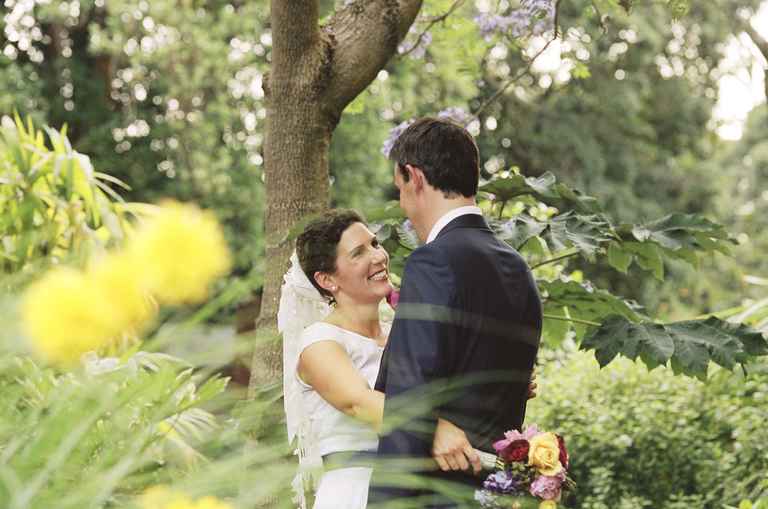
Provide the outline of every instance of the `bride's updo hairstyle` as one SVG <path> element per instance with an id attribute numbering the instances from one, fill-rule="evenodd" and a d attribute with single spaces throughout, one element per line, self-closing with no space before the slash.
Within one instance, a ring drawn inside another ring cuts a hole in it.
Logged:
<path id="1" fill-rule="evenodd" d="M 333 304 L 334 300 L 331 293 L 321 287 L 314 278 L 315 272 L 324 272 L 330 274 L 336 273 L 337 247 L 344 231 L 354 223 L 365 223 L 363 217 L 355 211 L 350 209 L 333 209 L 310 221 L 296 240 L 296 251 L 302 270 L 318 292 Z"/>

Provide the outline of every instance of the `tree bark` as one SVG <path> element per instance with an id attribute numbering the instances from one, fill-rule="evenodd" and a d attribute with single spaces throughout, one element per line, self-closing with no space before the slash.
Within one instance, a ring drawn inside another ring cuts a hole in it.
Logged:
<path id="1" fill-rule="evenodd" d="M 764 69 L 764 89 L 766 100 L 768 102 L 768 40 L 763 37 L 754 28 L 749 20 L 746 20 L 744 24 L 744 30 L 748 35 L 760 52 L 765 60 Z"/>
<path id="2" fill-rule="evenodd" d="M 273 46 L 271 71 L 264 84 L 267 113 L 264 149 L 264 165 L 267 202 L 265 215 L 266 243 L 266 262 L 261 312 L 257 324 L 257 344 L 254 349 L 248 397 L 253 398 L 259 386 L 279 380 L 282 372 L 282 350 L 276 328 L 276 317 L 282 280 L 294 244 L 287 234 L 295 224 L 307 216 L 327 209 L 329 202 L 329 153 L 331 137 L 345 107 L 368 86 L 393 55 L 421 8 L 421 0 L 359 0 L 338 11 L 324 28 L 318 25 L 319 0 L 271 0 L 271 21 Z"/>

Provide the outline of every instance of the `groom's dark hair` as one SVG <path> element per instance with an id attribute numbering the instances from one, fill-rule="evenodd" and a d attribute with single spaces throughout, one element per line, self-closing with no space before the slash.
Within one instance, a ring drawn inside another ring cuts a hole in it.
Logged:
<path id="1" fill-rule="evenodd" d="M 333 297 L 331 293 L 321 287 L 314 278 L 315 272 L 324 272 L 330 274 L 336 273 L 337 247 L 344 232 L 354 223 L 365 223 L 364 218 L 357 212 L 351 209 L 334 209 L 323 213 L 309 221 L 302 232 L 296 239 L 296 250 L 301 268 L 314 287 L 333 304 Z"/>
<path id="2" fill-rule="evenodd" d="M 479 150 L 473 138 L 467 130 L 450 120 L 427 117 L 417 120 L 404 131 L 395 142 L 388 157 L 396 163 L 401 174 L 406 182 L 410 179 L 404 165 L 409 164 L 422 170 L 428 183 L 434 188 L 444 192 L 447 196 L 457 194 L 470 198 L 477 194 L 479 178 Z"/>

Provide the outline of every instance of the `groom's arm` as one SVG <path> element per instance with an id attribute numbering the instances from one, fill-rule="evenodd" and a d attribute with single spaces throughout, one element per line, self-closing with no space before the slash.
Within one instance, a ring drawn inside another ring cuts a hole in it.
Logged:
<path id="1" fill-rule="evenodd" d="M 433 435 L 441 407 L 448 402 L 449 396 L 445 390 L 445 381 L 451 376 L 452 357 L 456 340 L 455 313 L 455 288 L 453 274 L 449 266 L 440 259 L 439 254 L 422 249 L 416 251 L 409 257 L 405 269 L 399 303 L 377 386 L 386 391 L 385 428 L 396 428 L 394 436 L 410 435 L 410 439 L 395 441 L 403 444 L 403 448 L 416 447 L 420 450 L 400 451 L 406 455 L 430 456 L 431 452 Z"/>

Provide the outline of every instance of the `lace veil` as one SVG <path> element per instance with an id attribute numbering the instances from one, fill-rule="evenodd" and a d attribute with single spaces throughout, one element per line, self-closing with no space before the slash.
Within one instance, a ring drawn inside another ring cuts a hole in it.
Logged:
<path id="1" fill-rule="evenodd" d="M 302 389 L 296 377 L 296 369 L 298 362 L 300 337 L 305 327 L 324 318 L 332 311 L 330 306 L 305 275 L 300 265 L 295 250 L 290 259 L 292 265 L 284 276 L 277 319 L 279 332 L 283 335 L 283 365 L 284 403 L 289 443 L 297 445 L 294 453 L 299 458 L 299 470 L 292 484 L 295 495 L 294 500 L 301 509 L 306 509 L 305 489 L 315 489 L 322 464 L 322 460 L 317 449 L 316 437 L 313 432 L 309 416 L 305 413 L 302 403 Z"/>

